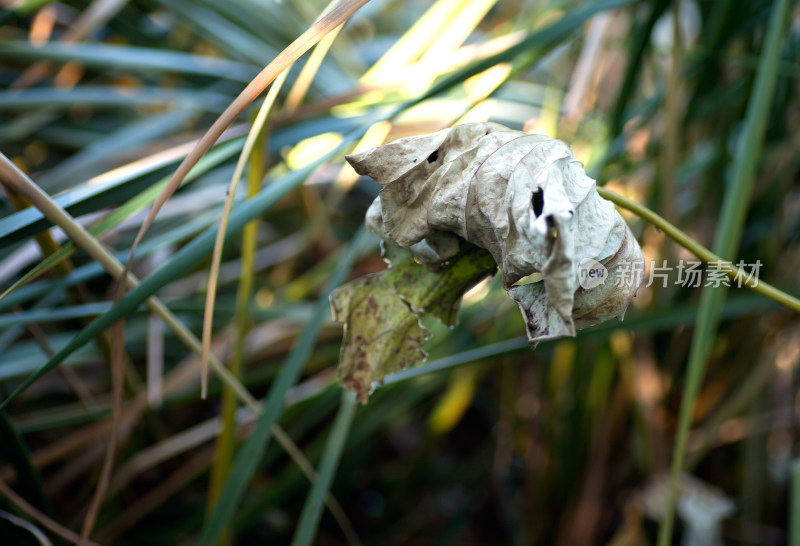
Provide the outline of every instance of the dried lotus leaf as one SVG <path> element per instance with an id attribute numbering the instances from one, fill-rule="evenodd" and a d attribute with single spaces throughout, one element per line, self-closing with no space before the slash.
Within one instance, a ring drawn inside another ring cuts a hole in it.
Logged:
<path id="1" fill-rule="evenodd" d="M 644 260 L 640 247 L 613 204 L 597 195 L 595 181 L 588 177 L 566 143 L 541 135 L 531 135 L 493 123 L 470 123 L 427 135 L 400 139 L 389 144 L 346 157 L 357 173 L 367 175 L 383 186 L 367 214 L 366 224 L 388 244 L 409 249 L 416 259 L 433 272 L 459 253 L 466 243 L 487 250 L 502 272 L 504 287 L 520 307 L 532 347 L 541 340 L 574 335 L 577 328 L 593 325 L 613 317 L 622 317 L 642 278 L 633 275 L 623 282 L 624 271 L 643 270 Z M 604 282 L 587 287 L 580 284 L 579 266 L 587 260 L 607 269 Z M 541 273 L 541 282 L 515 286 L 516 282 L 534 273 Z"/>

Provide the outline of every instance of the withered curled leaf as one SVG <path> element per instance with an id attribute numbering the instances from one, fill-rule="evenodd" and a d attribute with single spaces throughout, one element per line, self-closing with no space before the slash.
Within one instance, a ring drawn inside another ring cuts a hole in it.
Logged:
<path id="1" fill-rule="evenodd" d="M 405 138 L 346 158 L 358 173 L 370 176 L 383 187 L 367 213 L 366 224 L 389 245 L 406 248 L 435 275 L 447 275 L 448 267 L 443 265 L 471 245 L 487 250 L 503 274 L 503 285 L 522 311 L 531 347 L 543 340 L 574 335 L 577 329 L 622 316 L 640 284 L 644 268 L 643 253 L 630 230 L 613 205 L 596 194 L 594 180 L 588 177 L 566 143 L 541 135 L 531 135 L 493 123 L 470 123 L 423 136 Z M 345 338 L 339 372 L 346 384 L 348 375 L 342 371 L 353 367 L 351 341 Z M 348 335 L 353 337 L 354 306 L 341 307 L 335 318 L 348 323 Z M 519 283 L 534 273 L 541 273 L 541 282 Z M 586 282 L 587 266 L 593 282 Z"/>

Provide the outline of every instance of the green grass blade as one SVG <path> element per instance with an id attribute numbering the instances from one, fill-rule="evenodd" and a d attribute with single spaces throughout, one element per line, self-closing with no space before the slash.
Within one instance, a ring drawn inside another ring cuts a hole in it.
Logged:
<path id="1" fill-rule="evenodd" d="M 733 178 L 724 196 L 720 220 L 715 231 L 713 248 L 715 255 L 732 256 L 737 254 L 752 190 L 757 166 L 776 83 L 782 43 L 791 4 L 790 0 L 778 0 L 773 9 L 756 77 L 754 90 L 749 102 L 743 131 L 738 143 L 733 170 Z M 668 546 L 671 542 L 678 479 L 682 471 L 694 403 L 698 395 L 727 291 L 721 287 L 702 291 L 696 327 L 692 340 L 684 385 L 672 462 L 669 493 L 665 514 L 659 533 L 658 546 Z"/>
<path id="2" fill-rule="evenodd" d="M 795 460 L 791 468 L 790 475 L 790 500 L 789 525 L 789 546 L 800 546 L 800 460 Z"/>
<path id="3" fill-rule="evenodd" d="M 4 411 L 0 410 L 0 454 L 4 460 L 10 462 L 16 472 L 19 488 L 25 498 L 44 513 L 51 513 L 51 507 L 42 483 L 41 478 L 32 461 L 27 445 L 18 433 Z"/>
<path id="4" fill-rule="evenodd" d="M 162 49 L 104 44 L 50 42 L 35 46 L 26 41 L 16 41 L 11 40 L 0 43 L 0 59 L 12 60 L 16 62 L 45 60 L 60 63 L 77 62 L 90 67 L 112 68 L 118 70 L 162 71 L 228 79 L 247 83 L 258 73 L 258 67 L 229 60 L 174 51 L 167 51 Z"/>
<path id="5" fill-rule="evenodd" d="M 55 308 L 33 309 L 11 314 L 0 315 L 0 329 L 4 329 L 21 325 L 38 324 L 44 324 L 51 322 L 89 317 L 101 314 L 110 308 L 109 302 L 94 302 L 92 303 L 71 305 Z"/>
<path id="6" fill-rule="evenodd" d="M 115 86 L 93 86 L 85 85 L 66 90 L 57 88 L 38 88 L 0 91 L 0 111 L 15 111 L 25 108 L 52 107 L 69 108 L 78 103 L 92 104 L 93 108 L 122 108 L 129 109 L 146 106 L 157 107 L 171 106 L 221 114 L 232 98 L 228 95 L 210 91 L 186 89 L 139 88 L 131 90 Z"/>
<path id="7" fill-rule="evenodd" d="M 93 279 L 108 273 L 98 262 L 90 262 L 75 269 L 67 275 L 58 278 L 39 281 L 20 287 L 12 293 L 0 300 L 0 311 L 6 311 L 14 306 L 73 286 L 79 283 Z M 211 211 L 162 233 L 146 242 L 140 247 L 139 257 L 149 255 L 158 250 L 182 242 L 207 228 L 217 220 L 218 215 L 216 210 Z M 125 249 L 115 254 L 118 261 L 124 260 L 127 256 L 129 249 Z"/>
<path id="8" fill-rule="evenodd" d="M 316 534 L 323 508 L 324 500 L 332 481 L 346 441 L 357 405 L 352 395 L 343 390 L 341 398 L 341 403 L 324 450 L 320 465 L 317 479 L 314 483 L 305 502 L 291 546 L 307 546 L 311 544 Z"/>
<path id="9" fill-rule="evenodd" d="M 669 5 L 669 0 L 659 0 L 651 6 L 651 10 L 644 24 L 635 26 L 629 48 L 627 61 L 628 65 L 615 105 L 610 118 L 609 129 L 609 137 L 613 140 L 621 133 L 625 120 L 625 112 L 630 98 L 634 90 L 636 82 L 642 66 L 642 61 L 650 44 L 652 31 L 656 23 Z"/>
<path id="10" fill-rule="evenodd" d="M 200 546 L 214 546 L 234 516 L 246 489 L 262 458 L 271 435 L 271 429 L 277 422 L 283 410 L 285 395 L 298 379 L 312 351 L 323 321 L 329 312 L 328 294 L 343 282 L 353 263 L 360 247 L 367 239 L 366 231 L 363 227 L 350 245 L 347 252 L 339 262 L 317 304 L 311 322 L 305 326 L 301 335 L 272 385 L 263 404 L 262 412 L 257 421 L 252 432 L 237 454 L 230 475 L 223 488 L 219 499 L 204 525 L 200 536 L 196 544 Z"/>
<path id="11" fill-rule="evenodd" d="M 168 8 L 187 26 L 197 33 L 216 44 L 230 55 L 253 62 L 261 67 L 265 65 L 279 53 L 262 38 L 256 36 L 217 13 L 195 2 L 188 2 L 184 0 L 158 0 L 162 4 Z M 262 10 L 270 4 L 262 4 Z M 264 36 L 270 35 L 266 32 Z"/>

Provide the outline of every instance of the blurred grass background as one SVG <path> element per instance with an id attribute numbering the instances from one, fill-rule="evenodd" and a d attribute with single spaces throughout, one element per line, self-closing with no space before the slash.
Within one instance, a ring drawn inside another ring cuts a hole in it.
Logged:
<path id="1" fill-rule="evenodd" d="M 279 424 L 323 478 L 315 489 L 279 443 L 270 443 L 230 520 L 225 540 L 234 543 L 492 544 L 639 545 L 656 544 L 701 290 L 667 283 L 642 288 L 623 322 L 592 327 L 575 338 L 527 348 L 521 316 L 494 278 L 467 294 L 456 330 L 433 325 L 428 366 L 394 377 L 358 409 L 342 396 L 334 373 L 342 333 L 325 308 L 331 276 L 357 277 L 383 269 L 376 237 L 359 234 L 365 212 L 379 186 L 345 168 L 342 152 L 444 128 L 459 122 L 488 120 L 567 141 L 598 183 L 650 207 L 710 248 L 739 153 L 758 150 L 752 195 L 736 194 L 747 211 L 733 261 L 762 262 L 761 278 L 797 296 L 800 291 L 800 216 L 798 91 L 800 30 L 796 3 L 776 28 L 768 24 L 781 2 L 686 1 L 440 0 L 435 2 L 371 0 L 332 38 L 292 66 L 248 163 L 233 209 L 340 145 L 340 150 L 241 232 L 234 230 L 223 251 L 211 347 L 257 399 L 270 392 L 280 371 L 291 365 L 303 370 L 298 383 L 289 385 Z M 238 0 L 35 1 L 5 2 L 0 17 L 0 150 L 100 239 L 123 261 L 159 185 L 242 88 L 324 10 L 323 2 Z M 710 335 L 707 369 L 694 405 L 679 488 L 675 544 L 800 544 L 796 529 L 790 534 L 790 492 L 798 454 L 797 399 L 800 329 L 798 317 L 757 295 L 732 287 Z M 115 471 L 92 539 L 103 544 L 189 544 L 197 540 L 237 460 L 230 455 L 248 435 L 254 418 L 212 375 L 207 401 L 199 398 L 199 359 L 144 307 L 126 316 L 125 412 Z M 79 531 L 100 472 L 111 409 L 108 338 L 101 334 L 11 402 L 0 416 L 0 508 L 42 528 L 42 523 L 20 508 L 20 498 L 63 526 Z M 49 255 L 70 247 L 63 233 L 6 186 L 0 205 L 0 290 L 26 280 L 0 300 L 0 400 L 110 307 L 114 283 L 82 249 L 34 279 L 25 276 Z M 142 279 L 170 262 L 175 272 L 157 295 L 196 336 L 201 332 L 211 250 L 195 265 L 182 266 L 181 250 L 218 221 L 231 177 L 258 104 L 206 156 L 160 214 L 137 253 L 134 272 Z M 744 127 L 766 41 L 780 31 L 775 84 L 758 143 Z M 625 212 L 649 264 L 695 259 L 652 227 Z M 344 517 L 321 509 L 326 477 Z"/>

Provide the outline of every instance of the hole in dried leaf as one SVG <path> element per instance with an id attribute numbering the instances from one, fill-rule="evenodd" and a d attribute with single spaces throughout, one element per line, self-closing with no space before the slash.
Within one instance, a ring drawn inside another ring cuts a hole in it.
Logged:
<path id="1" fill-rule="evenodd" d="M 533 193 L 532 202 L 534 213 L 537 218 L 542 214 L 543 210 L 544 201 L 543 196 L 543 191 L 540 187 Z"/>
<path id="2" fill-rule="evenodd" d="M 435 162 L 438 158 L 439 154 L 439 150 L 437 149 L 432 153 L 428 156 L 427 161 L 429 164 Z"/>

